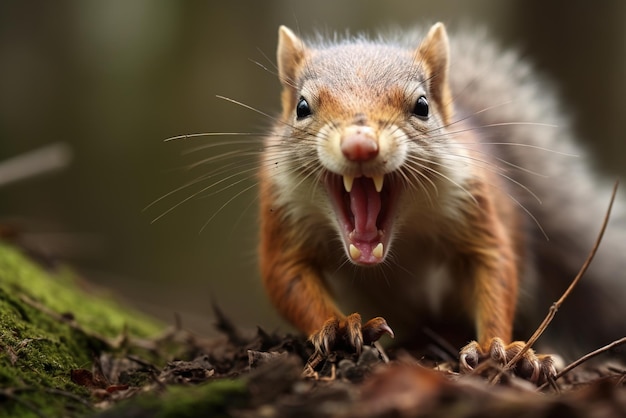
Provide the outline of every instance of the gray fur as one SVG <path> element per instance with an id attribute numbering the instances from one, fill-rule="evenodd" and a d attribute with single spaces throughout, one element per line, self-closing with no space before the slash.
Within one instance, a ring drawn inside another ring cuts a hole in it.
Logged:
<path id="1" fill-rule="evenodd" d="M 524 187 L 505 179 L 506 191 L 533 217 L 527 215 L 528 258 L 520 304 L 521 325 L 515 337 L 526 339 L 545 315 L 551 303 L 557 300 L 581 267 L 594 243 L 608 205 L 612 179 L 601 178 L 592 171 L 592 163 L 564 113 L 554 89 L 514 52 L 497 48 L 483 32 L 464 31 L 451 34 L 450 78 L 455 110 L 454 120 L 468 118 L 469 124 L 480 132 L 487 149 L 499 159 L 494 162 L 502 171 Z M 625 307 L 626 295 L 626 191 L 620 190 L 609 226 L 599 251 L 590 269 L 542 338 L 543 346 L 552 348 L 563 354 L 576 354 L 599 347 L 626 335 Z M 379 45 L 411 51 L 417 47 L 426 31 L 418 29 L 409 34 L 398 33 L 372 40 L 363 37 L 336 37 L 332 42 L 321 36 L 309 44 L 314 48 L 325 49 L 348 44 Z M 447 130 L 454 132 L 454 122 Z M 532 193 L 540 199 L 540 204 Z"/>
<path id="2" fill-rule="evenodd" d="M 462 33 L 452 37 L 451 62 L 451 78 L 454 96 L 459 108 L 471 113 L 496 106 L 475 116 L 476 125 L 525 122 L 552 125 L 557 127 L 518 125 L 483 129 L 488 141 L 535 145 L 547 151 L 516 146 L 493 146 L 493 151 L 503 159 L 540 175 L 534 175 L 521 170 L 509 169 L 509 174 L 536 194 L 541 200 L 541 204 L 517 186 L 512 185 L 510 191 L 537 219 L 548 237 L 548 242 L 530 218 L 527 227 L 532 239 L 528 253 L 535 255 L 528 270 L 535 273 L 526 278 L 526 299 L 534 302 L 529 304 L 522 299 L 521 311 L 532 320 L 527 325 L 536 326 L 544 316 L 550 304 L 556 301 L 582 266 L 596 239 L 609 202 L 612 181 L 598 176 L 591 169 L 591 162 L 559 105 L 555 90 L 513 52 L 502 52 L 481 34 Z M 594 262 L 545 335 L 545 341 L 563 351 L 572 348 L 577 352 L 594 349 L 626 335 L 626 214 L 625 193 L 622 189 L 618 194 L 608 228 Z"/>

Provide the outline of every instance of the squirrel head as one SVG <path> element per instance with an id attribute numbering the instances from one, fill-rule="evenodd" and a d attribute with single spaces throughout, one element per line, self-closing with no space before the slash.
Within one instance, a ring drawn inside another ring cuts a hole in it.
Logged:
<path id="1" fill-rule="evenodd" d="M 427 34 L 417 46 L 413 52 L 414 62 L 418 64 L 428 84 L 428 89 L 432 98 L 438 106 L 444 124 L 449 122 L 453 112 L 451 95 L 448 78 L 450 55 L 449 39 L 444 24 L 440 22 L 433 25 Z M 286 116 L 295 110 L 298 95 L 298 81 L 307 61 L 311 57 L 312 51 L 303 40 L 296 35 L 293 31 L 285 26 L 279 26 L 279 32 L 277 54 L 278 75 L 283 88 L 283 110 Z"/>

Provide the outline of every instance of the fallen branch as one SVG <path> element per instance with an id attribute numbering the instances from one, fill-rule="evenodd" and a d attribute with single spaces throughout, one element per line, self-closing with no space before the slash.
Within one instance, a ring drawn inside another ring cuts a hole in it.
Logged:
<path id="1" fill-rule="evenodd" d="M 72 155 L 72 149 L 65 143 L 54 143 L 0 162 L 0 187 L 16 182 L 63 169 L 67 167 L 71 161 Z"/>

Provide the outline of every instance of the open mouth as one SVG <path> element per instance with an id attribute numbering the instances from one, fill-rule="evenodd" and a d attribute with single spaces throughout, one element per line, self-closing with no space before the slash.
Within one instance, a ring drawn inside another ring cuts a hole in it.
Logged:
<path id="1" fill-rule="evenodd" d="M 389 175 L 380 175 L 373 177 L 356 177 L 328 173 L 326 177 L 326 184 L 335 214 L 337 218 L 346 251 L 352 262 L 362 265 L 376 265 L 383 261 L 388 251 L 393 221 L 393 213 L 397 199 L 397 188 Z"/>

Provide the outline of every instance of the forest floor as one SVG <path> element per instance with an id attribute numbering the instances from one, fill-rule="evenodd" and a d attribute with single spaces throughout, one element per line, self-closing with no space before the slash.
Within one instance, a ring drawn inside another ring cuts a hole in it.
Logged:
<path id="1" fill-rule="evenodd" d="M 0 417 L 193 417 L 216 416 L 255 417 L 519 417 L 607 417 L 626 416 L 626 367 L 610 359 L 608 350 L 601 349 L 594 362 L 586 361 L 539 387 L 494 364 L 485 362 L 472 373 L 458 373 L 457 353 L 435 338 L 432 345 L 419 352 L 366 346 L 360 354 L 338 350 L 327 356 L 314 355 L 312 346 L 304 337 L 257 330 L 242 330 L 216 307 L 215 314 L 219 337 L 205 338 L 189 333 L 180 321 L 168 328 L 111 301 L 110 295 L 94 294 L 71 270 L 34 259 L 24 250 L 0 242 Z"/>
<path id="2" fill-rule="evenodd" d="M 325 357 L 314 355 L 310 344 L 302 338 L 265 332 L 261 329 L 247 334 L 237 329 L 220 311 L 216 310 L 221 337 L 208 340 L 197 338 L 177 326 L 154 342 L 154 348 L 178 346 L 178 355 L 186 359 L 157 363 L 133 356 L 124 358 L 104 352 L 95 360 L 93 370 L 73 371 L 73 381 L 92 390 L 96 407 L 105 409 L 101 416 L 140 417 L 156 413 L 167 404 L 176 411 L 172 416 L 206 416 L 210 414 L 243 417 L 397 417 L 422 416 L 461 417 L 607 417 L 626 416 L 626 368 L 608 361 L 580 365 L 557 379 L 539 388 L 507 371 L 497 377 L 502 367 L 486 363 L 478 374 L 459 374 L 457 361 L 438 362 L 433 359 L 398 349 L 382 352 L 373 347 L 365 347 L 360 355 L 350 352 L 336 351 Z M 152 401 L 148 403 L 127 402 L 116 406 L 120 401 L 139 394 L 153 393 Z M 132 381 L 144 383 L 133 386 Z M 181 403 L 190 409 L 181 409 Z"/>

